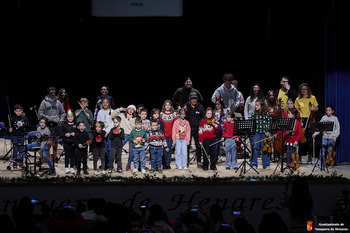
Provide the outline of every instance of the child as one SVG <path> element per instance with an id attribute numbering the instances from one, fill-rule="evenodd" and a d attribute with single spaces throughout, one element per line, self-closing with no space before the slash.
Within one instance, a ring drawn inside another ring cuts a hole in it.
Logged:
<path id="1" fill-rule="evenodd" d="M 238 141 L 240 137 L 236 137 L 235 141 L 233 139 L 234 135 L 233 134 L 235 129 L 234 128 L 235 124 L 234 122 L 235 114 L 236 113 L 232 112 L 229 114 L 227 114 L 226 118 L 226 122 L 224 122 L 223 132 L 222 139 L 220 140 L 224 141 L 225 139 L 225 147 L 226 157 L 225 166 L 227 170 L 231 168 L 236 169 L 238 168 L 237 157 L 236 159 L 237 152 L 236 141 Z"/>
<path id="2" fill-rule="evenodd" d="M 166 139 L 168 151 L 163 151 L 164 155 L 164 159 L 163 168 L 166 169 L 171 169 L 170 165 L 171 161 L 171 157 L 172 151 L 171 152 L 172 144 L 172 131 L 173 123 L 176 117 L 176 113 L 170 100 L 165 100 L 162 107 L 162 111 L 160 114 L 160 120 L 163 122 L 164 126 L 164 134 Z"/>
<path id="3" fill-rule="evenodd" d="M 257 160 L 259 150 L 260 151 L 262 151 L 263 146 L 263 142 L 256 143 L 256 142 L 261 140 L 269 136 L 271 128 L 271 124 L 272 120 L 271 116 L 267 109 L 265 102 L 263 99 L 257 99 L 255 105 L 255 111 L 251 117 L 252 120 L 256 121 L 256 131 L 254 136 L 253 134 L 253 150 L 252 157 L 250 161 L 251 165 L 256 167 L 257 169 L 258 165 Z M 262 153 L 262 159 L 263 169 L 270 169 L 270 156 L 264 153 Z"/>
<path id="4" fill-rule="evenodd" d="M 135 129 L 132 130 L 129 136 L 129 142 L 132 143 L 132 147 L 134 159 L 134 167 L 135 169 L 131 172 L 135 174 L 138 170 L 139 166 L 139 162 L 141 162 L 141 171 L 144 175 L 146 172 L 145 168 L 146 160 L 145 148 L 144 146 L 147 139 L 147 135 L 146 131 L 142 128 L 142 123 L 141 119 L 136 119 L 135 124 Z"/>
<path id="5" fill-rule="evenodd" d="M 117 171 L 118 173 L 122 173 L 122 163 L 121 159 L 122 155 L 123 141 L 125 137 L 124 129 L 120 127 L 121 123 L 121 117 L 117 116 L 118 117 L 113 118 L 114 123 L 114 127 L 110 130 L 111 134 L 110 136 L 112 149 L 111 147 L 111 158 L 108 173 L 112 173 L 114 167 L 113 166 L 114 160 L 116 160 L 117 166 Z"/>
<path id="6" fill-rule="evenodd" d="M 301 124 L 298 117 L 298 110 L 295 108 L 290 108 L 292 109 L 288 109 L 288 118 L 293 119 L 295 119 L 294 131 L 293 132 L 285 131 L 284 134 L 284 141 L 286 145 L 287 151 L 287 165 L 289 166 L 291 162 L 291 155 L 293 152 L 293 148 L 295 148 L 297 147 L 299 142 L 301 139 L 301 133 L 302 135 L 301 128 Z M 275 137 L 281 135 L 282 133 L 282 131 L 280 131 L 276 133 Z"/>
<path id="7" fill-rule="evenodd" d="M 82 121 L 85 123 L 86 127 L 85 131 L 89 133 L 91 130 L 91 126 L 89 125 L 93 125 L 94 121 L 93 115 L 91 111 L 88 109 L 88 105 L 89 101 L 88 102 L 87 98 L 81 98 L 79 102 L 81 109 L 77 110 L 75 113 L 76 121 L 78 122 Z"/>
<path id="8" fill-rule="evenodd" d="M 129 105 L 126 109 L 122 107 L 121 107 L 117 109 L 111 113 L 111 116 L 114 117 L 118 116 L 121 117 L 121 126 L 124 130 L 125 135 L 125 139 L 123 141 L 123 147 L 128 141 L 129 143 L 129 135 L 131 132 L 135 127 L 136 111 L 136 107 L 133 105 Z M 133 161 L 132 146 L 130 142 L 129 145 L 129 156 L 128 161 L 126 167 L 126 171 L 129 171 L 130 169 L 131 162 Z"/>
<path id="9" fill-rule="evenodd" d="M 9 130 L 11 134 L 11 138 L 13 145 L 13 160 L 16 160 L 18 156 L 19 157 L 23 158 L 25 151 L 24 149 L 19 149 L 17 145 L 24 145 L 25 137 L 26 132 L 25 127 L 29 125 L 28 119 L 23 115 L 23 107 L 20 105 L 15 104 L 14 109 L 15 116 L 11 116 L 11 124 Z M 13 168 L 17 168 L 17 163 L 13 161 Z M 21 160 L 20 162 L 20 166 L 23 166 L 23 161 Z"/>
<path id="10" fill-rule="evenodd" d="M 75 149 L 74 138 L 76 130 L 75 118 L 73 113 L 72 110 L 68 110 L 65 122 L 61 125 L 60 134 L 61 137 L 63 141 L 63 146 L 65 153 L 65 173 L 67 174 L 69 173 L 74 174 L 75 172 L 74 167 L 75 163 L 74 158 Z M 70 169 L 69 167 L 70 164 Z"/>
<path id="11" fill-rule="evenodd" d="M 158 123 L 158 127 L 164 134 L 164 125 L 162 121 L 160 119 L 160 110 L 157 108 L 155 108 L 151 110 L 151 118 L 150 120 L 156 119 Z"/>
<path id="12" fill-rule="evenodd" d="M 178 169 L 181 170 L 182 168 L 187 169 L 188 156 L 187 151 L 187 146 L 189 146 L 191 134 L 191 130 L 189 122 L 185 119 L 186 115 L 185 110 L 180 108 L 178 111 L 179 117 L 179 118 L 175 120 L 173 125 L 172 132 L 172 137 L 173 143 L 175 146 L 175 162 Z"/>
<path id="13" fill-rule="evenodd" d="M 216 133 L 218 126 L 217 124 L 213 123 L 213 111 L 209 106 L 206 110 L 205 114 L 205 118 L 201 120 L 199 127 L 199 142 L 204 149 L 203 153 L 203 170 L 207 172 L 209 163 L 207 156 L 209 156 L 210 162 L 210 169 L 212 170 L 216 170 L 216 151 L 214 146 L 209 147 L 209 145 L 215 143 L 216 139 Z"/>
<path id="14" fill-rule="evenodd" d="M 114 124 L 111 116 L 111 112 L 110 99 L 108 98 L 103 98 L 102 101 L 102 105 L 103 109 L 98 112 L 97 121 L 102 121 L 104 124 L 104 130 L 106 131 L 105 138 L 105 150 L 107 162 L 106 166 L 109 167 L 110 156 L 111 148 L 111 143 L 109 135 L 110 131 Z M 104 169 L 106 168 L 101 168 Z"/>
<path id="15" fill-rule="evenodd" d="M 89 135 L 90 134 L 85 131 L 86 127 L 84 122 L 80 121 L 77 126 L 78 130 L 76 132 L 74 139 L 75 144 L 77 147 L 76 153 L 77 163 L 77 171 L 76 176 L 80 176 L 81 167 L 81 163 L 83 163 L 83 172 L 86 176 L 87 175 L 89 174 L 87 170 L 87 146 L 89 142 Z"/>
<path id="16" fill-rule="evenodd" d="M 141 110 L 140 108 L 139 115 L 139 116 L 142 122 L 142 128 L 146 130 L 146 132 L 150 130 L 151 129 L 150 124 L 150 120 L 147 119 L 147 109 L 143 108 Z"/>
<path id="17" fill-rule="evenodd" d="M 162 155 L 163 147 L 167 148 L 164 150 L 168 150 L 170 149 L 165 147 L 167 147 L 167 145 L 164 134 L 159 128 L 159 123 L 157 119 L 152 119 L 151 122 L 151 128 L 152 129 L 147 132 L 147 140 L 150 146 L 149 145 L 149 150 L 151 157 L 151 168 L 150 173 L 154 173 L 156 168 L 158 168 L 158 173 L 162 173 L 161 165 L 162 161 Z"/>
<path id="18" fill-rule="evenodd" d="M 41 117 L 39 121 L 39 126 L 37 129 L 36 133 L 37 141 L 27 145 L 27 149 L 28 151 L 32 151 L 34 147 L 40 147 L 40 149 L 39 153 L 42 152 L 43 157 L 47 162 L 49 166 L 51 171 L 49 174 L 51 175 L 55 175 L 55 169 L 51 160 L 48 155 L 48 152 L 50 148 L 50 143 L 49 138 L 51 134 L 49 129 L 46 125 L 47 121 L 46 117 Z M 22 158 L 19 159 L 22 160 Z"/>
<path id="19" fill-rule="evenodd" d="M 320 122 L 334 122 L 333 130 L 331 131 L 325 131 L 323 132 L 322 141 L 322 152 L 321 156 L 326 156 L 326 149 L 328 148 L 327 152 L 332 151 L 336 142 L 336 141 L 340 134 L 340 125 L 337 117 L 334 112 L 334 107 L 330 105 L 326 107 L 326 115 L 325 115 L 321 118 Z M 319 133 L 319 132 L 315 132 L 312 136 L 314 139 Z M 321 160 L 320 162 L 319 160 L 319 166 L 320 164 Z"/>
<path id="20" fill-rule="evenodd" d="M 220 99 L 221 100 L 216 100 L 215 103 L 214 118 L 217 123 L 218 121 L 218 126 L 216 134 L 216 141 L 217 141 L 221 140 L 222 136 L 222 132 L 223 128 L 225 115 L 228 114 L 231 110 L 230 108 L 224 109 L 224 104 L 222 100 Z M 215 145 L 216 149 L 216 151 L 217 157 L 220 153 L 220 145 L 219 143 Z"/>
<path id="21" fill-rule="evenodd" d="M 93 163 L 94 175 L 98 175 L 97 166 L 97 162 L 100 157 L 101 160 L 101 168 L 102 172 L 101 172 L 103 175 L 106 174 L 105 167 L 105 142 L 104 138 L 106 133 L 104 129 L 104 123 L 102 122 L 97 121 L 95 124 L 95 129 L 91 130 L 93 139 L 92 141 L 93 155 Z"/>
<path id="22" fill-rule="evenodd" d="M 294 108 L 295 108 L 293 99 L 289 98 L 287 101 L 287 108 L 283 113 L 283 118 L 288 118 L 288 110 Z M 298 110 L 298 119 L 300 119 L 300 113 Z"/>

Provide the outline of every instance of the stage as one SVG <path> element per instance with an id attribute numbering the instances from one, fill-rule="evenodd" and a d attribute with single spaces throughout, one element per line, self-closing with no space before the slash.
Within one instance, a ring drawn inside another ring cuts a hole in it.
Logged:
<path id="1" fill-rule="evenodd" d="M 282 174 L 279 166 L 275 171 L 277 163 L 271 163 L 271 169 L 262 169 L 261 158 L 258 159 L 259 165 L 257 170 L 259 174 L 251 169 L 244 174 L 240 175 L 240 170 L 236 173 L 233 169 L 225 170 L 224 157 L 219 158 L 216 171 L 198 169 L 195 161 L 191 162 L 188 170 L 179 170 L 175 168 L 175 161 L 171 160 L 171 170 L 163 170 L 163 174 L 155 173 L 151 174 L 147 171 L 146 175 L 139 172 L 133 175 L 131 171 L 124 171 L 128 155 L 127 153 L 122 155 L 124 173 L 115 173 L 104 175 L 93 175 L 93 166 L 92 161 L 88 159 L 89 175 L 81 175 L 80 179 L 71 174 L 65 174 L 64 158 L 55 164 L 56 176 L 45 175 L 41 170 L 35 175 L 26 175 L 22 169 L 8 170 L 9 160 L 0 160 L 0 212 L 11 214 L 12 209 L 17 205 L 19 200 L 24 196 L 42 200 L 49 205 L 51 209 L 67 205 L 75 205 L 79 203 L 86 203 L 89 198 L 101 197 L 107 201 L 121 204 L 137 211 L 140 205 L 160 204 L 167 213 L 170 219 L 176 219 L 186 206 L 196 204 L 207 208 L 216 203 L 222 207 L 225 218 L 229 219 L 232 209 L 240 209 L 244 210 L 246 218 L 250 220 L 253 225 L 257 230 L 263 214 L 275 212 L 289 225 L 288 209 L 281 206 L 280 202 L 281 194 L 285 191 L 290 192 L 292 183 L 293 175 L 305 176 L 308 181 L 314 205 L 312 221 L 316 222 L 318 217 L 331 216 L 337 201 L 343 190 L 350 190 L 350 165 L 339 165 L 328 168 L 329 172 L 322 171 L 316 166 L 315 171 L 312 172 L 314 165 L 307 165 L 305 157 L 299 169 L 292 173 L 286 169 Z M 7 140 L 7 148 L 5 148 L 3 139 L 0 143 L 0 154 L 12 147 Z M 58 156 L 63 151 L 59 145 Z M 238 159 L 238 165 L 242 163 L 244 159 Z M 47 169 L 48 165 L 44 163 L 42 167 Z M 150 168 L 149 159 L 146 166 Z"/>
<path id="2" fill-rule="evenodd" d="M 218 179 L 222 178 L 223 181 L 236 180 L 242 180 L 249 181 L 250 177 L 254 181 L 256 180 L 283 179 L 283 177 L 289 177 L 293 175 L 308 176 L 323 176 L 328 179 L 341 177 L 348 179 L 350 178 L 350 165 L 337 165 L 332 167 L 328 167 L 328 172 L 324 170 L 322 172 L 319 166 L 314 167 L 317 158 L 313 158 L 313 164 L 307 164 L 307 159 L 304 155 L 302 159 L 302 163 L 298 169 L 294 171 L 286 169 L 282 172 L 280 163 L 275 162 L 271 162 L 270 169 L 263 169 L 261 163 L 261 158 L 259 155 L 258 162 L 259 165 L 256 172 L 247 165 L 245 174 L 241 168 L 237 171 L 231 168 L 230 170 L 225 169 L 225 156 L 218 157 L 217 170 L 215 171 L 211 170 L 205 171 L 201 169 L 197 168 L 197 162 L 192 160 L 188 169 L 186 170 L 180 170 L 176 169 L 174 158 L 174 153 L 172 156 L 171 169 L 163 170 L 162 175 L 157 172 L 151 174 L 148 169 L 145 175 L 140 172 L 132 174 L 133 167 L 128 171 L 124 170 L 127 163 L 128 153 L 123 153 L 122 157 L 123 171 L 122 173 L 118 173 L 114 170 L 111 174 L 102 175 L 100 169 L 98 175 L 94 175 L 93 170 L 93 161 L 88 158 L 89 175 L 84 175 L 81 171 L 81 178 L 92 177 L 103 177 L 103 176 L 116 177 L 120 180 L 124 179 L 150 179 L 168 181 L 168 180 L 172 181 L 174 176 L 178 180 L 189 180 L 193 179 L 198 180 L 202 178 L 204 179 L 208 179 L 213 177 Z M 75 174 L 65 174 L 64 157 L 63 155 L 56 164 L 55 162 L 56 176 L 52 176 L 44 173 L 43 171 L 38 171 L 35 175 L 33 165 L 28 168 L 29 174 L 25 174 L 22 168 L 13 169 L 10 160 L 0 160 L 0 173 L 0 177 L 12 179 L 13 178 L 21 178 L 29 176 L 34 176 L 39 178 L 66 177 L 75 177 Z M 11 147 L 10 141 L 2 139 L 0 141 L 0 159 L 4 156 Z M 58 149 L 57 156 L 60 157 L 63 148 L 59 144 Z M 148 153 L 146 167 L 151 168 L 149 157 Z M 44 171 L 48 166 L 45 161 L 42 165 Z M 238 159 L 238 164 L 241 165 L 244 159 Z M 192 150 L 191 153 L 190 158 L 194 157 L 194 153 Z M 12 170 L 7 170 L 9 165 Z M 108 180 L 108 177 L 100 180 Z M 98 167 L 100 164 L 100 159 L 98 162 Z M 33 161 L 33 157 L 29 158 Z M 7 156 L 9 159 L 11 156 Z"/>

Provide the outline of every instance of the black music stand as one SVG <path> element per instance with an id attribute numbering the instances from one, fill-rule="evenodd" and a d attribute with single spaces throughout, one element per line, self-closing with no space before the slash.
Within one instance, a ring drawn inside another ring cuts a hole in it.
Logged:
<path id="1" fill-rule="evenodd" d="M 273 173 L 274 175 L 279 165 L 281 169 L 282 174 L 284 172 L 287 167 L 291 172 L 293 172 L 291 168 L 288 165 L 288 164 L 284 166 L 283 164 L 284 160 L 284 155 L 283 151 L 285 142 L 284 141 L 284 135 L 285 131 L 293 131 L 295 123 L 296 120 L 292 118 L 276 118 L 272 123 L 271 131 L 274 135 L 275 134 L 279 131 L 282 131 L 281 151 L 281 155 L 278 162 L 276 167 Z"/>
<path id="2" fill-rule="evenodd" d="M 321 132 L 328 131 L 332 131 L 334 127 L 334 122 L 316 122 L 318 123 L 313 123 L 311 124 L 309 132 L 313 133 L 316 132 L 323 133 Z M 329 173 L 328 169 L 325 163 L 325 159 L 327 152 L 327 148 L 325 148 L 325 153 L 323 157 L 322 153 L 322 149 L 321 148 L 320 154 L 316 162 L 312 171 L 313 173 L 319 161 L 321 158 L 321 162 L 320 171 L 325 171 L 328 173 Z"/>
<path id="3" fill-rule="evenodd" d="M 241 135 L 240 139 L 241 143 L 244 147 L 244 152 L 243 161 L 240 166 L 239 166 L 235 172 L 236 173 L 241 169 L 240 175 L 245 174 L 247 171 L 247 165 L 252 169 L 258 174 L 260 173 L 247 161 L 246 151 L 247 147 L 247 146 L 245 142 L 248 137 L 254 134 L 255 134 L 256 126 L 256 121 L 254 120 L 237 120 L 239 121 L 235 121 L 234 129 L 233 131 L 233 135 Z"/>

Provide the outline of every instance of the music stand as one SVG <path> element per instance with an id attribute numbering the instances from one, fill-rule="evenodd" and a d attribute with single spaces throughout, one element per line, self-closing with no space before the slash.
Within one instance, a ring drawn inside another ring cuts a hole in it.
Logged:
<path id="1" fill-rule="evenodd" d="M 241 169 L 240 175 L 245 174 L 247 171 L 247 165 L 252 169 L 258 174 L 260 173 L 247 161 L 246 150 L 247 146 L 245 142 L 246 139 L 247 138 L 252 135 L 255 134 L 256 126 L 256 121 L 254 120 L 239 120 L 235 122 L 233 131 L 233 135 L 241 135 L 240 140 L 244 147 L 244 152 L 243 161 L 240 166 L 239 166 L 235 172 L 236 173 Z M 243 137 L 245 140 L 242 140 Z"/>
<path id="2" fill-rule="evenodd" d="M 334 127 L 334 122 L 316 122 L 311 124 L 309 132 L 313 133 L 316 132 L 323 133 L 321 132 L 328 131 L 332 131 Z M 325 163 L 325 159 L 327 152 L 327 148 L 325 148 L 325 153 L 323 157 L 322 154 L 322 148 L 320 154 L 316 162 L 312 171 L 313 173 L 319 161 L 321 158 L 321 162 L 320 171 L 327 171 L 327 173 L 329 173 L 328 169 Z"/>
<path id="3" fill-rule="evenodd" d="M 274 175 L 279 165 L 281 169 L 282 174 L 285 170 L 285 168 L 287 168 L 292 172 L 293 172 L 288 165 L 288 163 L 284 168 L 283 162 L 284 158 L 284 154 L 283 151 L 285 142 L 284 141 L 284 135 L 285 131 L 293 131 L 295 123 L 296 120 L 292 118 L 277 118 L 272 122 L 271 131 L 274 135 L 275 134 L 279 131 L 282 131 L 281 151 L 281 155 L 278 162 L 276 167 L 273 173 Z"/>

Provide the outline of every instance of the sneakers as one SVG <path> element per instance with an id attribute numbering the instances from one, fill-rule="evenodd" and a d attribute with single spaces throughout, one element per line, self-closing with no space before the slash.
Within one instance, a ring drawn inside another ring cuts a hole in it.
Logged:
<path id="1" fill-rule="evenodd" d="M 65 169 L 65 173 L 67 174 L 70 173 L 70 170 L 67 166 Z"/>
<path id="2" fill-rule="evenodd" d="M 146 172 L 146 170 L 145 169 L 141 169 L 142 174 L 145 174 Z"/>
<path id="3" fill-rule="evenodd" d="M 150 172 L 152 175 L 155 171 L 156 170 L 152 168 L 150 171 Z"/>
<path id="4" fill-rule="evenodd" d="M 182 167 L 178 167 L 179 170 L 182 170 Z"/>
<path id="5" fill-rule="evenodd" d="M 106 171 L 104 170 L 102 170 L 101 174 L 104 175 L 106 174 Z"/>
<path id="6" fill-rule="evenodd" d="M 134 174 L 138 172 L 138 169 L 135 168 L 132 172 Z"/>
<path id="7" fill-rule="evenodd" d="M 186 170 L 189 168 L 185 167 L 182 169 Z"/>
<path id="8" fill-rule="evenodd" d="M 70 172 L 71 174 L 75 174 L 75 169 L 74 168 L 70 168 Z"/>
<path id="9" fill-rule="evenodd" d="M 129 164 L 127 164 L 126 167 L 126 171 L 129 171 L 131 168 Z"/>
<path id="10" fill-rule="evenodd" d="M 162 169 L 159 168 L 158 171 L 159 174 L 162 174 L 163 173 Z"/>
<path id="11" fill-rule="evenodd" d="M 98 175 L 99 174 L 97 170 L 94 170 L 93 174 L 96 175 Z"/>

